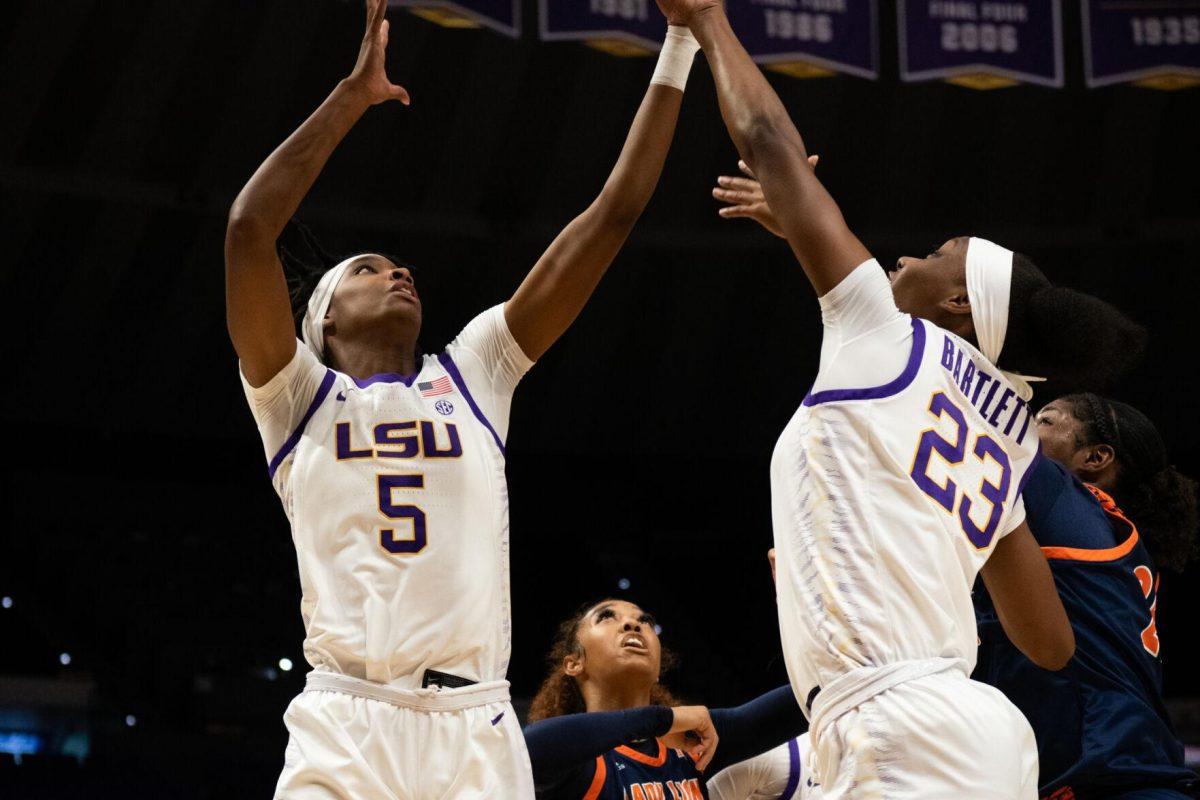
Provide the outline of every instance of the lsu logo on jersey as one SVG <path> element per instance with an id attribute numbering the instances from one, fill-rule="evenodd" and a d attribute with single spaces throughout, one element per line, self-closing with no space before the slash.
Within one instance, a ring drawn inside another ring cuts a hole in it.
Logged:
<path id="1" fill-rule="evenodd" d="M 381 423 L 374 426 L 369 438 L 357 439 L 351 422 L 338 422 L 335 426 L 335 450 L 338 461 L 362 459 L 460 458 L 463 452 L 460 435 L 456 423 L 428 420 L 410 420 Z"/>
<path id="2" fill-rule="evenodd" d="M 415 459 L 458 459 L 464 454 L 457 424 L 446 421 L 422 420 L 406 420 L 374 424 L 368 437 L 356 432 L 351 421 L 338 421 L 334 427 L 334 445 L 338 462 L 371 459 L 380 462 Z M 429 533 L 426 513 L 416 501 L 425 488 L 425 475 L 421 473 L 380 473 L 375 476 L 379 511 L 387 523 L 378 529 L 380 547 L 390 555 L 410 556 L 421 553 L 428 544 Z"/>

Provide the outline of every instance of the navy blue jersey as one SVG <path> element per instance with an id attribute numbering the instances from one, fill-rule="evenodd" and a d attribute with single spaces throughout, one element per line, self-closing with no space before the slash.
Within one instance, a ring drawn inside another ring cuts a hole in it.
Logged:
<path id="1" fill-rule="evenodd" d="M 582 795 L 573 795 L 588 800 L 699 800 L 708 798 L 702 774 L 688 755 L 681 750 L 667 747 L 660 739 L 638 744 L 619 746 L 596 758 L 595 771 L 590 785 Z"/>
<path id="2" fill-rule="evenodd" d="M 1134 525 L 1105 493 L 1079 482 L 1062 466 L 1044 457 L 1032 471 L 1023 493 L 1028 524 L 1046 556 L 1076 637 L 1076 654 L 1067 667 L 1057 673 L 1040 669 L 1022 655 L 1004 634 L 989 596 L 980 581 L 975 595 L 980 641 L 979 663 L 973 677 L 999 688 L 1029 719 L 1039 744 L 1041 796 L 1061 800 L 1101 795 L 1124 789 L 1163 787 L 1185 790 L 1197 777 L 1184 767 L 1184 751 L 1174 732 L 1162 700 L 1161 648 L 1155 618 L 1160 576 Z"/>
<path id="3" fill-rule="evenodd" d="M 671 710 L 658 705 L 615 711 L 571 714 L 540 720 L 524 728 L 538 800 L 698 800 L 708 797 L 704 777 L 686 752 L 666 746 L 660 737 L 668 732 L 675 717 Z M 709 768 L 713 774 L 731 764 L 750 758 L 798 736 L 808 727 L 804 715 L 789 686 L 782 686 L 736 708 L 709 709 L 713 725 L 721 741 Z"/>

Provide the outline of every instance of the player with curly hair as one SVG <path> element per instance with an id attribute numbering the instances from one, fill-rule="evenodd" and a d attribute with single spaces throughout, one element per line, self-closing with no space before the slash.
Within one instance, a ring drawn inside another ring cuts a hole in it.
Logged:
<path id="1" fill-rule="evenodd" d="M 789 686 L 783 686 L 737 708 L 719 709 L 681 705 L 661 682 L 662 673 L 675 659 L 662 647 L 653 616 L 635 604 L 624 600 L 608 599 L 584 606 L 560 625 L 548 657 L 549 671 L 533 701 L 526 733 L 538 796 L 550 800 L 650 800 L 654 798 L 707 798 L 705 775 L 791 739 L 804 730 L 807 724 Z"/>

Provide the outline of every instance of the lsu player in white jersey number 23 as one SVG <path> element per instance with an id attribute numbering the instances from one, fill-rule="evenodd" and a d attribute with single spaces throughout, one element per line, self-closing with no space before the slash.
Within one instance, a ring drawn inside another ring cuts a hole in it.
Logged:
<path id="1" fill-rule="evenodd" d="M 892 283 L 845 223 L 841 212 L 808 163 L 804 143 L 780 101 L 738 41 L 718 0 L 664 0 L 664 5 L 687 21 L 710 63 L 727 127 L 749 170 L 760 179 L 766 203 L 821 300 L 824 324 L 820 369 L 811 391 L 783 432 L 772 459 L 771 476 L 781 638 L 792 688 L 811 719 L 806 772 L 825 798 L 1032 798 L 1037 792 L 1037 754 L 1031 728 L 1020 713 L 1000 692 L 969 679 L 978 646 L 970 591 L 978 573 L 1005 607 L 1000 616 L 1012 641 L 1041 666 L 1059 670 L 1073 655 L 1074 637 L 1043 556 L 1025 524 L 1020 488 L 1038 453 L 1027 382 L 1017 372 L 1058 377 L 1071 363 L 1054 357 L 1055 343 L 1030 347 L 1032 330 L 1045 330 L 1058 291 L 1025 259 L 982 239 L 955 238 L 926 260 L 906 260 Z"/>
<path id="2" fill-rule="evenodd" d="M 698 46 L 684 29 L 672 34 L 612 175 L 598 199 L 558 236 L 509 301 L 481 313 L 438 355 L 423 355 L 416 349 L 422 310 L 412 272 L 386 256 L 368 253 L 315 267 L 310 296 L 292 297 L 304 312 L 298 343 L 281 259 L 298 272 L 305 265 L 293 250 L 277 250 L 277 240 L 335 147 L 369 106 L 393 99 L 408 103 L 407 91 L 389 81 L 383 67 L 388 29 L 385 0 L 368 0 L 366 31 L 355 70 L 251 178 L 232 208 L 226 240 L 227 312 L 246 392 L 264 443 L 271 478 L 291 523 L 299 567 L 305 655 L 314 670 L 284 716 L 290 739 L 275 797 L 302 800 L 352 797 L 379 800 L 532 798 L 533 788 L 528 757 L 504 679 L 510 654 L 508 502 L 503 459 L 511 398 L 519 379 L 577 316 L 653 193 L 672 138 L 688 69 Z M 324 253 L 302 226 L 291 226 L 321 261 Z"/>

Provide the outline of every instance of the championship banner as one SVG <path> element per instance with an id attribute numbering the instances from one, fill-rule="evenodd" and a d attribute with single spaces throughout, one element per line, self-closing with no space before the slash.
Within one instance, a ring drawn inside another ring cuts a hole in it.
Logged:
<path id="1" fill-rule="evenodd" d="M 897 0 L 900 66 L 901 79 L 908 82 L 937 79 L 977 89 L 1002 88 L 1022 82 L 1057 88 L 1063 87 L 1061 0 L 1027 0 L 1023 2 L 1005 2 L 998 0 Z"/>
<path id="2" fill-rule="evenodd" d="M 877 51 L 877 0 L 726 0 L 726 12 L 732 26 L 754 60 L 775 70 L 798 77 L 823 77 L 839 72 L 871 79 L 878 78 Z"/>
<path id="3" fill-rule="evenodd" d="M 539 31 L 541 39 L 547 41 L 584 41 L 597 48 L 616 55 L 625 56 L 646 55 L 659 51 L 666 32 L 666 21 L 654 0 L 539 0 Z"/>
<path id="4" fill-rule="evenodd" d="M 406 8 L 413 14 L 445 27 L 456 28 L 470 28 L 487 27 L 513 38 L 519 38 L 521 34 L 521 0 L 388 0 L 389 6 Z"/>
<path id="5" fill-rule="evenodd" d="M 1125 82 L 1158 89 L 1179 89 L 1200 84 L 1200 0 L 1123 0 L 1119 2 L 1082 0 L 1082 19 L 1086 83 L 1090 88 Z"/>

